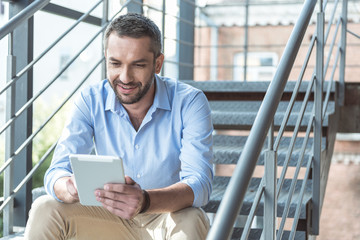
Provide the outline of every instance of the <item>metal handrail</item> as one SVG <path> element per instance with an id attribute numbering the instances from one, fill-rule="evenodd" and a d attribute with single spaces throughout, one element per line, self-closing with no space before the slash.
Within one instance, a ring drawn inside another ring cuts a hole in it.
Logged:
<path id="1" fill-rule="evenodd" d="M 27 20 L 34 15 L 34 13 L 46 6 L 50 1 L 51 0 L 36 0 L 28 6 L 22 11 L 10 19 L 0 30 L 0 40 L 7 35 L 15 30 L 15 28 L 19 26 L 22 23 Z"/>
<path id="2" fill-rule="evenodd" d="M 209 232 L 207 239 L 227 239 L 230 235 L 232 226 L 237 216 L 241 206 L 254 169 L 268 130 L 276 111 L 286 84 L 291 69 L 308 25 L 316 4 L 316 0 L 307 0 L 304 4 L 299 17 L 295 25 L 285 49 L 274 78 L 270 84 L 253 125 L 232 177 L 224 194 L 223 199 L 220 205 L 212 227 Z"/>

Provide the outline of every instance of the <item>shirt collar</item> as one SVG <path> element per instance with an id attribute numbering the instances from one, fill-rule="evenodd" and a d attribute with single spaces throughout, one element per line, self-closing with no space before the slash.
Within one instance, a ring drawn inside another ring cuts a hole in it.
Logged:
<path id="1" fill-rule="evenodd" d="M 155 75 L 155 94 L 154 101 L 152 107 L 156 109 L 157 108 L 167 110 L 171 110 L 170 102 L 166 85 L 165 80 L 161 78 L 157 75 Z M 109 110 L 115 112 L 120 112 L 124 109 L 123 108 L 119 101 L 118 101 L 113 89 L 112 88 L 109 82 L 107 81 L 106 85 L 107 95 L 105 105 L 105 110 Z"/>
<path id="2" fill-rule="evenodd" d="M 155 96 L 153 104 L 153 107 L 166 110 L 171 110 L 170 102 L 168 94 L 168 90 L 165 81 L 167 81 L 157 75 L 155 75 L 155 79 L 156 87 Z"/>

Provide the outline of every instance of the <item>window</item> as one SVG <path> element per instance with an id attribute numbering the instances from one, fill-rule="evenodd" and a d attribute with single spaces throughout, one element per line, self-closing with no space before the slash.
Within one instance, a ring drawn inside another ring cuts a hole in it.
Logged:
<path id="1" fill-rule="evenodd" d="M 249 52 L 247 56 L 247 68 L 246 81 L 271 81 L 275 73 L 278 62 L 278 57 L 276 53 L 272 52 Z M 244 53 L 237 53 L 234 58 L 233 80 L 240 81 L 244 81 Z"/>

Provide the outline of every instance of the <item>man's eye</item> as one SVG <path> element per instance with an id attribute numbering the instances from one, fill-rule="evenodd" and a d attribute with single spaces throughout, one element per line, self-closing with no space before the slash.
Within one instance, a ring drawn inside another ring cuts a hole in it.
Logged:
<path id="1" fill-rule="evenodd" d="M 121 64 L 117 62 L 111 62 L 109 63 L 113 66 L 119 66 Z"/>
<path id="2" fill-rule="evenodd" d="M 136 67 L 143 68 L 147 65 L 144 64 L 135 64 Z"/>

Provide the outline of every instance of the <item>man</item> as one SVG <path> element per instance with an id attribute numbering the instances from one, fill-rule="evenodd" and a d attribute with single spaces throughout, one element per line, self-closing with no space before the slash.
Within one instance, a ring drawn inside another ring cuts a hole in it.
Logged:
<path id="1" fill-rule="evenodd" d="M 212 126 L 209 106 L 205 96 L 202 92 L 182 83 L 157 76 L 160 71 L 165 57 L 161 52 L 161 34 L 156 25 L 150 20 L 138 14 L 128 14 L 119 17 L 110 24 L 105 33 L 104 46 L 108 79 L 85 89 L 75 101 L 74 108 L 56 148 L 52 163 L 45 175 L 45 186 L 49 195 L 37 199 L 33 204 L 25 234 L 27 239 L 180 239 L 205 239 L 209 226 L 208 219 L 203 211 L 199 208 L 207 203 L 211 192 L 212 170 Z M 69 161 L 69 154 L 82 153 L 89 153 L 95 147 L 97 154 L 119 156 L 123 159 L 126 178 L 126 184 L 105 184 L 104 189 L 94 191 L 96 198 L 102 203 L 102 207 L 82 206 L 79 202 L 76 186 Z"/>

